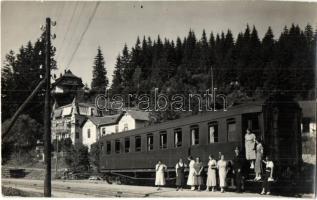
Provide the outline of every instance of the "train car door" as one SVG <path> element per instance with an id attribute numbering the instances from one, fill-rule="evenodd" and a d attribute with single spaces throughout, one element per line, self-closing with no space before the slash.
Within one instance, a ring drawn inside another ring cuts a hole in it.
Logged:
<path id="1" fill-rule="evenodd" d="M 263 121 L 261 116 L 260 113 L 250 113 L 242 115 L 242 135 L 243 139 L 242 140 L 244 145 L 244 135 L 246 134 L 246 130 L 249 128 L 255 134 L 257 139 L 259 139 L 263 140 L 263 125 L 262 121 Z"/>

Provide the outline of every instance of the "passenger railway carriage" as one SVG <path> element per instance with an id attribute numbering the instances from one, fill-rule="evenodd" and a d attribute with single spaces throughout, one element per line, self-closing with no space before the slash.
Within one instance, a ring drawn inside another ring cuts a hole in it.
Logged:
<path id="1" fill-rule="evenodd" d="M 301 111 L 297 103 L 291 102 L 254 102 L 243 105 L 232 107 L 225 111 L 212 111 L 147 127 L 115 134 L 107 135 L 101 138 L 102 151 L 100 161 L 101 172 L 111 176 L 121 177 L 125 180 L 133 180 L 154 177 L 154 167 L 159 159 L 168 166 L 169 177 L 173 177 L 174 167 L 180 157 L 184 160 L 190 155 L 194 157 L 199 156 L 205 165 L 207 164 L 208 155 L 213 154 L 217 159 L 220 153 L 225 155 L 225 159 L 229 160 L 233 158 L 235 146 L 239 146 L 244 155 L 244 136 L 247 128 L 251 128 L 256 137 L 263 139 L 265 146 L 265 154 L 271 154 L 274 160 L 282 165 L 292 164 L 301 160 L 301 144 L 300 127 Z"/>

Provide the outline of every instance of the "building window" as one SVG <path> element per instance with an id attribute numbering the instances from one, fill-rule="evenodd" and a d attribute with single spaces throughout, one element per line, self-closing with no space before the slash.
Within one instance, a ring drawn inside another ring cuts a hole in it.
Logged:
<path id="1" fill-rule="evenodd" d="M 112 142 L 108 141 L 106 143 L 106 153 L 109 154 L 111 153 L 111 143 Z"/>
<path id="2" fill-rule="evenodd" d="M 236 123 L 235 119 L 228 119 L 227 122 L 227 141 L 239 141 L 238 134 L 236 132 Z"/>
<path id="3" fill-rule="evenodd" d="M 131 152 L 130 151 L 130 139 L 129 138 L 125 138 L 125 153 Z"/>
<path id="4" fill-rule="evenodd" d="M 191 143 L 192 147 L 194 145 L 198 145 L 199 143 L 199 129 L 198 125 L 195 125 L 190 127 L 191 137 Z"/>
<path id="5" fill-rule="evenodd" d="M 147 135 L 147 150 L 149 151 L 153 150 L 153 146 L 154 142 L 153 140 L 153 136 L 154 135 L 151 134 Z"/>
<path id="6" fill-rule="evenodd" d="M 87 138 L 90 138 L 90 129 L 88 129 L 87 132 Z"/>
<path id="7" fill-rule="evenodd" d="M 103 136 L 106 135 L 106 128 L 102 128 L 102 134 Z"/>
<path id="8" fill-rule="evenodd" d="M 115 140 L 115 153 L 120 153 L 120 140 Z"/>
<path id="9" fill-rule="evenodd" d="M 136 136 L 135 139 L 135 150 L 136 152 L 140 152 L 141 150 L 141 136 Z"/>
<path id="10" fill-rule="evenodd" d="M 182 129 L 180 128 L 176 129 L 174 131 L 175 144 L 174 142 L 175 147 L 181 147 L 182 145 Z"/>
<path id="11" fill-rule="evenodd" d="M 124 125 L 124 131 L 127 131 L 128 129 L 128 124 L 126 122 Z"/>
<path id="12" fill-rule="evenodd" d="M 166 149 L 167 147 L 167 135 L 166 131 L 162 131 L 161 133 L 160 131 L 160 149 Z"/>
<path id="13" fill-rule="evenodd" d="M 76 132 L 75 135 L 76 139 L 79 139 L 79 132 Z"/>
<path id="14" fill-rule="evenodd" d="M 119 131 L 119 126 L 117 124 L 115 127 L 115 133 L 118 133 Z"/>
<path id="15" fill-rule="evenodd" d="M 208 138 L 209 138 L 208 140 L 210 144 L 213 143 L 219 142 L 218 141 L 218 123 L 216 122 L 211 122 L 209 123 L 208 124 Z"/>

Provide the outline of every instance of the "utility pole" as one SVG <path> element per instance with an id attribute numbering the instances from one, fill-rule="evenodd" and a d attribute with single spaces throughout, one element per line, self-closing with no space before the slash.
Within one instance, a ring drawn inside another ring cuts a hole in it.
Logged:
<path id="1" fill-rule="evenodd" d="M 55 153 L 56 151 L 56 156 L 55 171 L 56 176 L 58 173 L 58 160 L 59 152 L 58 137 L 56 133 L 56 148 Z"/>
<path id="2" fill-rule="evenodd" d="M 50 39 L 51 35 L 51 20 L 50 18 L 46 18 L 45 39 L 45 66 L 46 72 L 45 77 L 46 81 L 45 98 L 45 104 L 44 125 L 44 154 L 45 152 L 44 160 L 45 170 L 44 191 L 44 197 L 51 197 L 51 98 L 50 89 L 51 83 L 50 85 L 51 73 L 50 74 L 51 66 L 51 53 L 50 55 L 51 45 Z"/>

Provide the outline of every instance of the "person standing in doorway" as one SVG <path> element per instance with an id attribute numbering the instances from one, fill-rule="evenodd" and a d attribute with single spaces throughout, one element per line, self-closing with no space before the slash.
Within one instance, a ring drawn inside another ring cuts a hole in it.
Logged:
<path id="1" fill-rule="evenodd" d="M 254 169 L 254 161 L 256 158 L 255 146 L 255 142 L 256 138 L 254 132 L 253 134 L 249 128 L 246 130 L 245 139 L 245 147 L 246 155 L 246 159 L 251 162 L 251 164 L 250 168 L 253 169 Z"/>
<path id="2" fill-rule="evenodd" d="M 155 185 L 158 186 L 157 190 L 158 190 L 162 189 L 160 187 L 165 185 L 166 181 L 165 183 L 165 178 L 164 173 L 166 169 L 167 171 L 167 166 L 160 161 L 159 160 L 155 167 L 156 171 L 156 174 Z"/>

